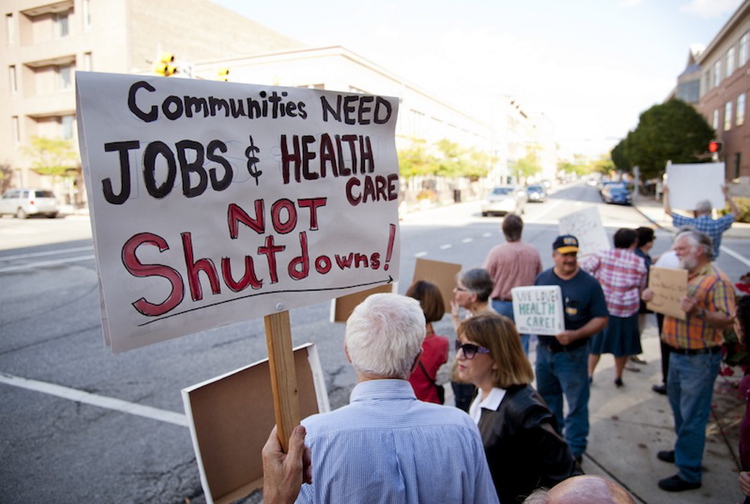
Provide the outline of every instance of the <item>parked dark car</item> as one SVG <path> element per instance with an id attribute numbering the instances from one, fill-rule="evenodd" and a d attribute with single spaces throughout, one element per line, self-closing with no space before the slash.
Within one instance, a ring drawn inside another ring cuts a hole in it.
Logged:
<path id="1" fill-rule="evenodd" d="M 547 197 L 547 192 L 544 185 L 538 184 L 527 186 L 526 191 L 528 195 L 528 200 L 531 202 L 544 202 Z"/>
<path id="2" fill-rule="evenodd" d="M 629 189 L 623 184 L 609 184 L 602 189 L 601 197 L 604 202 L 608 204 L 613 204 L 632 205 L 632 195 Z"/>

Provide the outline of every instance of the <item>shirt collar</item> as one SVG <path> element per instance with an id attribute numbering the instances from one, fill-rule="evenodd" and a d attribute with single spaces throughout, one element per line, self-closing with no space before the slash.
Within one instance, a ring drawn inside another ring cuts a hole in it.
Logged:
<path id="1" fill-rule="evenodd" d="M 350 402 L 385 399 L 411 399 L 416 400 L 416 396 L 412 387 L 408 381 L 400 379 L 378 379 L 376 380 L 370 380 L 358 383 L 351 392 L 350 397 Z"/>
<path id="2" fill-rule="evenodd" d="M 470 406 L 469 413 L 473 420 L 478 424 L 481 417 L 481 413 L 482 409 L 485 409 L 493 411 L 497 411 L 506 393 L 506 389 L 494 387 L 486 398 L 480 399 L 481 390 Z"/>

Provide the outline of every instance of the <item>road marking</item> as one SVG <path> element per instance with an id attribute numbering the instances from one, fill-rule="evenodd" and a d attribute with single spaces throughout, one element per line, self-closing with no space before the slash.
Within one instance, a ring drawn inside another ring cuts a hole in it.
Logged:
<path id="1" fill-rule="evenodd" d="M 6 261 L 20 259 L 27 259 L 33 257 L 37 257 L 69 253 L 74 252 L 89 251 L 93 250 L 91 246 L 86 247 L 81 247 L 66 249 L 59 249 L 51 251 L 22 254 L 10 256 L 0 256 L 0 261 Z"/>
<path id="2" fill-rule="evenodd" d="M 0 273 L 3 273 L 35 268 L 39 267 L 50 266 L 69 263 L 89 260 L 95 258 L 94 254 L 75 258 L 64 259 L 55 261 L 47 261 L 34 263 L 30 263 L 25 265 L 4 268 L 0 269 Z"/>
<path id="3" fill-rule="evenodd" d="M 748 259 L 734 251 L 723 246 L 720 247 L 721 251 L 722 251 L 748 266 L 750 266 L 750 261 L 748 261 Z"/>
<path id="4" fill-rule="evenodd" d="M 442 250 L 444 250 L 452 248 L 454 246 L 451 244 L 445 244 L 438 247 Z"/>
<path id="5" fill-rule="evenodd" d="M 186 415 L 147 406 L 141 405 L 113 398 L 98 395 L 71 388 L 49 383 L 15 376 L 0 372 L 0 383 L 43 393 L 103 408 L 152 419 L 185 427 L 189 426 Z"/>
<path id="6" fill-rule="evenodd" d="M 486 232 L 481 236 L 484 237 L 491 237 L 493 234 L 494 233 Z"/>
<path id="7" fill-rule="evenodd" d="M 462 243 L 469 243 L 473 242 L 473 238 L 464 238 L 462 241 Z"/>
<path id="8" fill-rule="evenodd" d="M 422 252 L 415 253 L 415 257 L 423 257 L 429 254 L 425 251 L 420 251 Z"/>

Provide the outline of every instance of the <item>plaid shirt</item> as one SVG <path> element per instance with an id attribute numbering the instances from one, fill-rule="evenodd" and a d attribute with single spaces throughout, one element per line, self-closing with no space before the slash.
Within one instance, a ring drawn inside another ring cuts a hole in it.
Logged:
<path id="1" fill-rule="evenodd" d="M 713 245 L 713 260 L 718 259 L 723 232 L 729 229 L 734 221 L 734 214 L 730 213 L 718 219 L 714 220 L 708 215 L 702 215 L 696 218 L 691 218 L 674 213 L 673 216 L 673 226 L 677 227 L 686 226 L 693 226 L 696 231 L 706 234 L 711 238 Z"/>
<path id="2" fill-rule="evenodd" d="M 727 276 L 712 263 L 708 263 L 694 276 L 688 279 L 687 295 L 696 299 L 698 310 L 702 308 L 714 312 L 720 312 L 728 316 L 735 314 L 735 293 L 731 282 Z M 721 345 L 723 341 L 723 331 L 708 324 L 704 319 L 697 316 L 688 314 L 685 321 L 665 315 L 662 334 L 662 338 L 666 344 L 675 348 L 686 349 L 701 349 Z"/>
<path id="3" fill-rule="evenodd" d="M 628 317 L 636 313 L 640 306 L 640 294 L 647 284 L 647 270 L 644 260 L 628 249 L 615 249 L 598 252 L 584 260 L 581 264 L 581 268 L 595 277 L 599 282 L 604 293 L 609 314 L 618 317 Z"/>

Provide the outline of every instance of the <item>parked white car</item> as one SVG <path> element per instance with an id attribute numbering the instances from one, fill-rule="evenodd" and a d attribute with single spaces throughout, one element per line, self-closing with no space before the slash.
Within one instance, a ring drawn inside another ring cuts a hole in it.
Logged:
<path id="1" fill-rule="evenodd" d="M 522 188 L 515 186 L 498 186 L 493 189 L 481 203 L 481 208 L 482 216 L 486 216 L 492 214 L 502 214 L 513 213 L 520 215 L 524 213 L 525 206 L 528 201 L 528 195 Z"/>
<path id="2" fill-rule="evenodd" d="M 43 215 L 49 218 L 53 218 L 57 216 L 59 210 L 55 196 L 53 192 L 49 190 L 32 188 L 21 188 L 19 189 L 12 189 L 4 193 L 0 201 L 0 218 L 5 214 L 9 214 L 19 218 L 26 218 L 33 215 Z"/>

